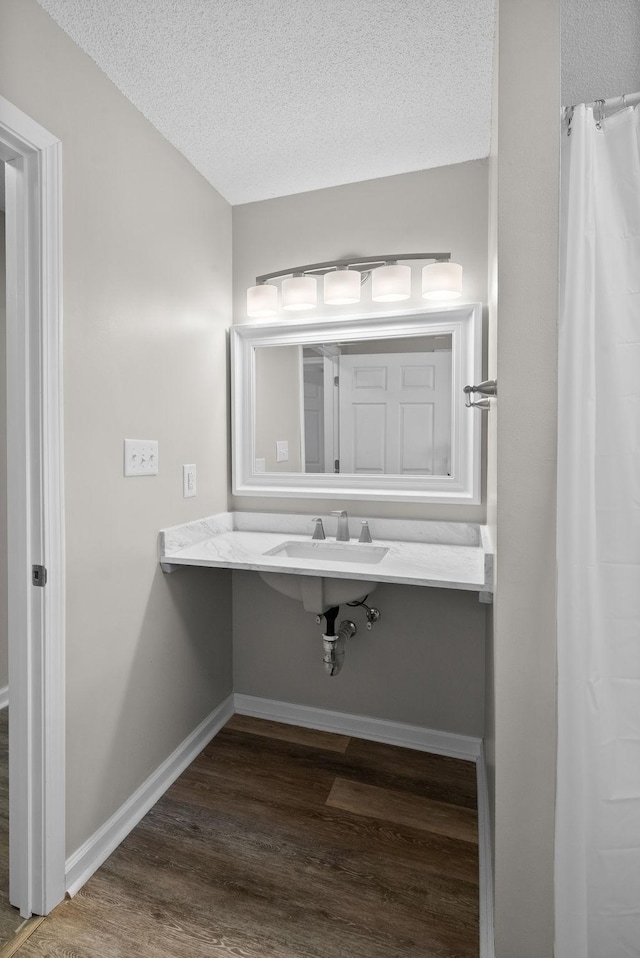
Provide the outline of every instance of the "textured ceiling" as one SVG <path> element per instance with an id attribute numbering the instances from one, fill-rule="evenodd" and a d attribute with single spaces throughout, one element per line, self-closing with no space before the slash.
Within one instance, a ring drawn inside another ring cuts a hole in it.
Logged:
<path id="1" fill-rule="evenodd" d="M 562 0 L 562 103 L 568 105 L 619 96 L 625 93 L 640 92 L 640 0 Z"/>
<path id="2" fill-rule="evenodd" d="M 170 142 L 233 204 L 486 157 L 489 147 L 495 0 L 181 0 L 39 0 L 40 4 Z"/>

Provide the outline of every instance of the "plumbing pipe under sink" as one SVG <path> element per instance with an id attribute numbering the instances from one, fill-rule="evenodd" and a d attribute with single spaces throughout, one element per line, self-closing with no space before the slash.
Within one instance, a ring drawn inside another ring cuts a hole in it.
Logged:
<path id="1" fill-rule="evenodd" d="M 346 640 L 356 634 L 357 629 L 354 623 L 348 619 L 342 621 L 337 632 L 335 630 L 335 621 L 339 612 L 339 607 L 332 607 L 324 613 L 327 625 L 327 632 L 323 634 L 323 663 L 325 671 L 331 676 L 337 675 L 341 670 L 344 663 Z"/>

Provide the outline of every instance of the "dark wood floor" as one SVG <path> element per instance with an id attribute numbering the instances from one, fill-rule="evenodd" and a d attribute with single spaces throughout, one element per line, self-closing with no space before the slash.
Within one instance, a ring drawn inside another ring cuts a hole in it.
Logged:
<path id="1" fill-rule="evenodd" d="M 8 796 L 8 708 L 0 709 L 0 947 L 12 937 L 14 933 L 23 923 L 18 911 L 9 904 L 9 833 Z"/>
<path id="2" fill-rule="evenodd" d="M 18 951 L 19 958 L 232 958 L 467 958 L 478 958 L 478 869 L 475 767 L 473 763 L 236 716 L 201 754 L 72 901 L 61 903 Z"/>

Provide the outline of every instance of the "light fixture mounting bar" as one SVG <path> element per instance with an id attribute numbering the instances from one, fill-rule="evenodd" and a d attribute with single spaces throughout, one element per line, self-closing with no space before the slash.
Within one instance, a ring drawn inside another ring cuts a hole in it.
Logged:
<path id="1" fill-rule="evenodd" d="M 293 268 L 289 268 L 261 275 L 256 277 L 256 285 L 267 283 L 273 279 L 293 275 L 301 275 L 309 273 L 317 273 L 322 274 L 338 269 L 350 268 L 362 271 L 370 271 L 376 267 L 408 260 L 433 260 L 437 262 L 449 262 L 452 254 L 448 252 L 424 252 L 422 253 L 405 253 L 374 256 L 363 258 L 356 257 L 333 261 L 309 264 Z"/>

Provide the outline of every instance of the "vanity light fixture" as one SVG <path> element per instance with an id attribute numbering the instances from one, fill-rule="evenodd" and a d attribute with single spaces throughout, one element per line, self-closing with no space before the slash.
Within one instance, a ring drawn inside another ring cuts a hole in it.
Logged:
<path id="1" fill-rule="evenodd" d="M 301 271 L 296 271 L 291 277 L 283 279 L 281 286 L 281 304 L 284 309 L 294 311 L 312 309 L 317 305 L 317 281 L 315 276 L 305 274 Z"/>
<path id="2" fill-rule="evenodd" d="M 247 311 L 249 316 L 260 318 L 266 318 L 276 315 L 278 311 L 278 287 L 272 284 L 262 283 L 247 289 Z"/>
<path id="3" fill-rule="evenodd" d="M 460 296 L 462 291 L 462 267 L 456 263 L 439 261 L 424 266 L 422 272 L 422 298 L 441 300 L 454 299 Z"/>
<path id="4" fill-rule="evenodd" d="M 396 263 L 391 263 L 374 269 L 372 273 L 372 288 L 371 297 L 374 302 L 396 302 L 409 299 L 411 294 L 411 267 Z"/>
<path id="5" fill-rule="evenodd" d="M 344 305 L 358 303 L 361 297 L 361 273 L 356 269 L 345 267 L 340 267 L 324 275 L 324 286 L 323 295 L 324 303 L 328 305 Z"/>
<path id="6" fill-rule="evenodd" d="M 256 285 L 247 289 L 247 312 L 249 317 L 263 318 L 275 315 L 278 308 L 277 286 L 271 280 L 281 279 L 280 306 L 287 311 L 309 310 L 317 306 L 318 300 L 316 275 L 324 275 L 324 305 L 343 305 L 359 303 L 361 287 L 371 275 L 372 281 L 371 297 L 374 302 L 396 302 L 409 299 L 411 294 L 411 268 L 404 261 L 431 261 L 422 270 L 422 294 L 424 298 L 444 300 L 460 297 L 462 290 L 462 266 L 451 262 L 451 253 L 412 253 L 374 256 L 367 258 L 357 257 L 280 270 L 256 277 Z"/>

